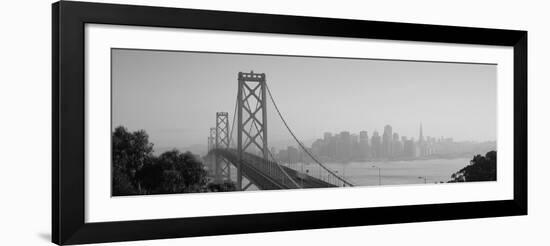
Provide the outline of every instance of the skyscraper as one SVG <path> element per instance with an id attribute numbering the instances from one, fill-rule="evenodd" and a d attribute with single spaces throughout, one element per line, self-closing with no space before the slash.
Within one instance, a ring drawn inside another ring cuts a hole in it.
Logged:
<path id="1" fill-rule="evenodd" d="M 404 156 L 411 158 L 417 157 L 416 156 L 416 149 L 415 145 L 414 138 L 412 138 L 408 140 L 404 137 L 403 138 L 404 152 Z"/>
<path id="2" fill-rule="evenodd" d="M 427 147 L 427 143 L 424 139 L 423 132 L 422 123 L 420 123 L 419 134 L 418 146 L 419 152 L 419 156 L 424 156 L 428 155 Z"/>
<path id="3" fill-rule="evenodd" d="M 371 140 L 371 154 L 373 158 L 380 158 L 382 153 L 381 154 L 382 150 L 381 139 L 378 132 L 376 131 L 374 131 Z"/>
<path id="4" fill-rule="evenodd" d="M 350 132 L 346 131 L 341 131 L 340 134 L 339 143 L 337 147 L 338 149 L 338 159 L 343 160 L 347 160 L 351 158 L 352 156 L 351 149 L 352 151 L 351 144 L 352 146 L 351 136 Z"/>
<path id="5" fill-rule="evenodd" d="M 367 131 L 361 131 L 359 134 L 359 152 L 360 150 L 359 158 L 363 160 L 366 160 L 369 156 L 369 152 L 368 135 Z"/>
<path id="6" fill-rule="evenodd" d="M 422 123 L 420 123 L 419 132 L 419 141 L 418 139 L 419 143 L 420 143 L 424 142 L 423 132 Z"/>
<path id="7" fill-rule="evenodd" d="M 393 137 L 392 128 L 389 124 L 384 127 L 384 131 L 382 139 L 382 156 L 385 157 L 391 157 L 392 155 L 392 139 Z"/>
<path id="8" fill-rule="evenodd" d="M 332 133 L 328 132 L 325 132 L 324 135 L 324 140 L 326 141 L 330 141 L 330 140 L 332 137 Z"/>
<path id="9" fill-rule="evenodd" d="M 401 156 L 403 152 L 403 144 L 400 140 L 399 138 L 399 134 L 397 133 L 393 133 L 392 151 L 392 156 L 394 157 Z"/>

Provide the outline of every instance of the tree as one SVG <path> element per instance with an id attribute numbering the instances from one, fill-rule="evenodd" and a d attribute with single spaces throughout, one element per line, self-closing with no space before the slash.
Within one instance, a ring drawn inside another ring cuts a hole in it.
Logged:
<path id="1" fill-rule="evenodd" d="M 133 195 L 138 194 L 137 191 L 134 186 L 133 186 L 129 176 L 120 169 L 119 168 L 115 168 L 113 169 L 112 180 L 112 191 L 113 195 Z"/>
<path id="2" fill-rule="evenodd" d="M 157 158 L 151 158 L 152 162 L 146 164 L 136 172 L 136 179 L 142 189 L 142 193 L 147 194 L 164 194 L 179 193 L 202 192 L 206 183 L 206 172 L 203 167 L 202 163 L 197 160 L 190 152 L 181 153 L 177 150 L 172 150 L 163 153 Z"/>
<path id="3" fill-rule="evenodd" d="M 164 171 L 164 175 L 166 179 L 170 179 L 170 182 L 164 184 L 164 192 L 200 192 L 206 183 L 206 176 L 207 174 L 202 163 L 192 154 L 190 152 L 182 153 L 177 150 L 172 150 L 163 153 L 159 156 L 157 164 L 161 166 Z"/>
<path id="4" fill-rule="evenodd" d="M 129 195 L 141 193 L 141 189 L 135 177 L 136 172 L 146 164 L 151 163 L 153 148 L 153 144 L 148 142 L 148 136 L 146 132 L 142 130 L 133 132 L 128 132 L 126 128 L 119 126 L 114 130 L 112 137 L 112 177 L 113 195 Z"/>
<path id="5" fill-rule="evenodd" d="M 456 173 L 452 174 L 450 182 L 463 182 L 486 181 L 496 181 L 496 169 L 497 155 L 496 151 L 487 152 L 485 156 L 479 155 L 474 156 L 469 165 L 463 168 Z"/>
<path id="6" fill-rule="evenodd" d="M 136 178 L 139 182 L 140 186 L 143 190 L 143 193 L 153 193 L 161 186 L 164 179 L 163 175 L 164 171 L 161 166 L 156 164 L 156 159 L 152 159 L 153 161 L 144 165 L 143 167 L 136 172 Z"/>
<path id="7" fill-rule="evenodd" d="M 182 153 L 177 150 L 173 150 L 165 152 L 156 158 L 153 154 L 153 144 L 148 142 L 148 136 L 146 132 L 142 130 L 133 132 L 129 132 L 126 128 L 120 126 L 114 130 L 112 140 L 112 156 L 113 162 L 112 167 L 112 195 L 157 194 L 193 192 L 201 192 L 206 190 L 206 172 L 202 163 L 190 152 Z"/>
<path id="8" fill-rule="evenodd" d="M 236 191 L 236 185 L 235 183 L 230 181 L 229 182 L 225 181 L 227 182 L 219 183 L 209 183 L 207 186 L 207 190 L 210 192 L 219 192 Z"/>
<path id="9" fill-rule="evenodd" d="M 128 132 L 126 128 L 120 126 L 115 129 L 113 134 L 112 147 L 112 151 L 114 163 L 116 165 L 123 169 L 130 171 L 135 171 L 140 168 L 151 158 L 153 150 L 153 144 L 148 142 L 148 136 L 146 132 L 142 130 L 132 132 Z"/>

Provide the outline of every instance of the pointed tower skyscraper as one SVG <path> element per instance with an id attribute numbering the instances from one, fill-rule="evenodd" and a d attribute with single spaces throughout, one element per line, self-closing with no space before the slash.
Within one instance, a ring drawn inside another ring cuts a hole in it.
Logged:
<path id="1" fill-rule="evenodd" d="M 421 143 L 424 142 L 423 133 L 422 123 L 420 123 L 419 132 L 419 140 L 417 140 Z"/>

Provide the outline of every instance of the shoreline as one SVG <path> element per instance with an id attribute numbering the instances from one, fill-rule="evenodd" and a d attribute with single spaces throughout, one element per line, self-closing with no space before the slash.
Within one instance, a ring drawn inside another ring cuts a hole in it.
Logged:
<path id="1" fill-rule="evenodd" d="M 393 162 L 407 162 L 412 161 L 435 160 L 444 160 L 467 159 L 472 159 L 474 155 L 466 156 L 467 155 L 463 155 L 459 156 L 431 156 L 427 157 L 407 158 L 393 158 L 389 159 L 387 158 L 359 160 L 344 161 L 328 160 L 320 160 L 321 162 L 326 163 L 342 164 L 357 163 L 366 163 Z M 315 162 L 297 162 L 296 163 L 312 164 Z"/>

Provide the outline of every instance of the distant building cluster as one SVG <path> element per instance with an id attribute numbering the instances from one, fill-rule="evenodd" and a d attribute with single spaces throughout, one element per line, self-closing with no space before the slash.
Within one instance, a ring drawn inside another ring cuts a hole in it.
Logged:
<path id="1" fill-rule="evenodd" d="M 325 133 L 322 139 L 315 140 L 307 150 L 316 157 L 324 161 L 346 162 L 355 161 L 382 160 L 408 160 L 426 158 L 443 158 L 466 157 L 475 153 L 482 153 L 496 149 L 496 142 L 456 142 L 451 138 L 436 138 L 423 135 L 422 125 L 420 125 L 418 139 L 401 136 L 396 132 L 395 133 L 390 125 L 386 125 L 381 136 L 378 131 L 374 131 L 371 138 L 366 130 L 355 134 L 345 131 L 335 134 L 329 132 Z M 278 160 L 291 163 L 302 162 L 310 162 L 311 158 L 300 148 L 292 146 L 288 147 L 277 152 L 273 147 L 271 152 L 276 154 Z"/>

